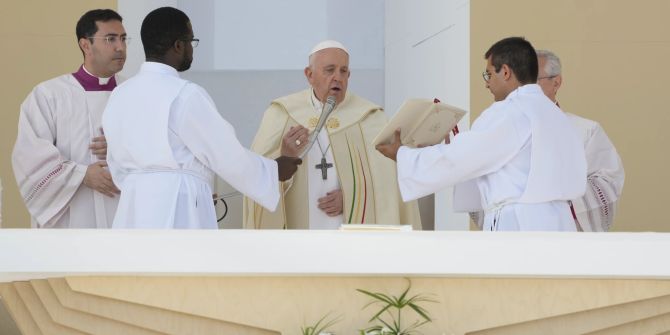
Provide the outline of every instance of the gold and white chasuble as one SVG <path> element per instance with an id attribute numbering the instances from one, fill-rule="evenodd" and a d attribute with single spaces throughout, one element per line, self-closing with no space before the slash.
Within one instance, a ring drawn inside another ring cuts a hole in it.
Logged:
<path id="1" fill-rule="evenodd" d="M 363 223 L 370 224 L 411 224 L 414 229 L 421 229 L 418 207 L 416 201 L 405 203 L 401 200 L 397 183 L 395 163 L 379 153 L 371 143 L 374 138 L 387 122 L 387 118 L 381 107 L 353 94 L 349 93 L 331 114 L 321 132 L 327 132 L 334 160 L 334 169 L 329 169 L 328 174 L 336 173 L 343 193 L 343 204 L 342 223 L 349 224 Z M 278 208 L 274 213 L 266 210 L 250 199 L 244 198 L 244 227 L 251 229 L 310 229 L 308 205 L 308 169 L 314 169 L 319 162 L 305 160 L 292 179 L 281 184 L 282 194 Z M 273 101 L 265 113 L 258 132 L 251 147 L 253 151 L 270 158 L 279 157 L 282 137 L 291 127 L 299 124 L 313 131 L 318 118 L 311 100 L 312 90 L 308 89 Z"/>

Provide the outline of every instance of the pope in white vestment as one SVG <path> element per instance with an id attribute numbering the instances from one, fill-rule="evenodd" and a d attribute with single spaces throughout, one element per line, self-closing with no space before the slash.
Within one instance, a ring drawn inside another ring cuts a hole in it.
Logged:
<path id="1" fill-rule="evenodd" d="M 82 66 L 77 72 L 60 76 L 37 85 L 21 105 L 17 139 L 12 155 L 12 164 L 21 195 L 31 215 L 33 226 L 43 228 L 110 228 L 112 223 L 119 197 L 110 197 L 85 186 L 83 182 L 88 166 L 99 160 L 93 153 L 89 147 L 93 138 L 102 135 L 101 124 L 102 114 L 112 89 L 116 87 L 117 77 L 99 78 L 92 75 Z"/>
<path id="2" fill-rule="evenodd" d="M 114 180 L 121 190 L 121 197 L 113 228 L 217 228 L 211 188 L 215 172 L 232 186 L 270 210 L 274 210 L 279 200 L 277 163 L 253 153 L 243 147 L 236 138 L 234 127 L 221 117 L 208 93 L 198 85 L 180 78 L 175 68 L 159 62 L 145 62 L 137 75 L 131 78 L 117 88 L 111 96 L 103 117 L 103 123 L 108 143 L 108 164 Z"/>
<path id="3" fill-rule="evenodd" d="M 245 200 L 245 227 L 260 229 L 336 229 L 344 223 L 409 224 L 420 231 L 421 226 L 416 202 L 403 203 L 396 186 L 394 164 L 375 151 L 371 143 L 387 122 L 387 118 L 380 107 L 349 92 L 344 100 L 335 110 L 311 150 L 307 154 L 305 163 L 300 167 L 291 181 L 280 183 L 283 190 L 281 206 L 276 213 L 267 213 L 250 199 Z M 314 97 L 311 88 L 297 93 L 275 100 L 265 114 L 258 133 L 252 145 L 252 150 L 268 157 L 278 157 L 282 138 L 291 127 L 297 124 L 313 128 L 322 104 Z M 344 208 L 341 215 L 330 217 L 317 208 L 316 199 L 337 188 L 342 188 Z M 327 172 L 327 179 L 323 179 L 322 170 L 315 167 L 320 163 L 324 151 L 327 163 L 334 165 Z"/>
<path id="4" fill-rule="evenodd" d="M 263 209 L 254 199 L 244 198 L 244 227 L 252 229 L 337 229 L 342 224 L 410 224 L 417 230 L 421 229 L 417 202 L 402 203 L 397 187 L 394 163 L 386 159 L 374 149 L 371 142 L 388 121 L 381 107 L 346 90 L 348 77 L 348 51 L 337 41 L 324 41 L 316 46 L 310 55 L 310 65 L 306 70 L 306 75 L 313 87 L 275 100 L 265 112 L 251 149 L 264 156 L 272 158 L 280 155 L 283 139 L 293 126 L 301 126 L 313 132 L 321 113 L 325 96 L 319 99 L 316 93 L 332 95 L 340 99 L 318 136 L 318 140 L 306 154 L 305 160 L 291 180 L 278 184 L 282 191 L 280 205 L 275 213 Z M 319 207 L 319 200 L 341 189 L 342 208 L 340 214 L 330 215 Z"/>

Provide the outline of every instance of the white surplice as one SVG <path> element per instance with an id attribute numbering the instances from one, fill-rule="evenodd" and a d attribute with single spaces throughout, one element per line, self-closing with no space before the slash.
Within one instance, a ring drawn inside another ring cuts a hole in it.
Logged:
<path id="1" fill-rule="evenodd" d="M 521 230 L 572 231 L 576 230 L 567 201 L 582 196 L 585 190 L 586 168 L 583 145 L 579 136 L 564 113 L 545 96 L 537 84 L 528 84 L 520 87 L 508 95 L 504 100 L 493 104 L 474 122 L 470 131 L 460 133 L 449 145 L 441 144 L 419 149 L 401 147 L 397 154 L 399 187 L 404 201 L 418 198 L 454 185 L 454 206 L 456 210 L 472 212 L 484 210 L 484 230 Z"/>
<path id="2" fill-rule="evenodd" d="M 33 226 L 48 228 L 110 228 L 119 197 L 110 198 L 85 186 L 82 183 L 88 166 L 98 160 L 89 148 L 93 137 L 100 136 L 101 116 L 110 93 L 109 91 L 85 91 L 81 84 L 70 73 L 42 83 L 35 87 L 22 104 L 19 119 L 17 140 L 12 155 L 12 166 L 24 201 L 31 215 Z"/>
<path id="3" fill-rule="evenodd" d="M 203 88 L 180 78 L 175 69 L 162 63 L 145 62 L 137 75 L 116 88 L 109 101 L 103 117 L 103 124 L 108 144 L 108 162 L 114 181 L 119 187 L 122 193 L 113 228 L 217 228 L 211 185 L 215 173 L 232 186 L 270 210 L 275 210 L 279 199 L 277 162 L 253 153 L 242 146 L 236 138 L 234 128 L 220 116 L 211 98 Z"/>
<path id="4" fill-rule="evenodd" d="M 599 123 L 570 113 L 565 113 L 580 133 L 583 140 L 587 162 L 587 186 L 585 195 L 572 201 L 580 228 L 584 231 L 608 231 L 613 223 L 616 207 L 616 202 L 621 194 L 624 183 L 625 174 L 622 162 L 614 146 Z"/>

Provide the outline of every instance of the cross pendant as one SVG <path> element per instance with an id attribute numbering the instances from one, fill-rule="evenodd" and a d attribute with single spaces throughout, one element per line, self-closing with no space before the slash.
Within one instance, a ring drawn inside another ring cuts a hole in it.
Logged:
<path id="1" fill-rule="evenodd" d="M 325 157 L 322 157 L 321 162 L 321 164 L 314 165 L 316 169 L 320 169 L 322 174 L 322 179 L 325 180 L 327 179 L 327 169 L 333 167 L 333 164 L 331 163 L 327 163 Z"/>

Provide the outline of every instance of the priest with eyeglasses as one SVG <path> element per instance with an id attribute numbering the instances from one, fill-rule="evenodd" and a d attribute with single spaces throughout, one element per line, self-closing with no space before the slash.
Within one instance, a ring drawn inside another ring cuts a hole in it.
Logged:
<path id="1" fill-rule="evenodd" d="M 95 9 L 83 14 L 75 26 L 78 45 L 83 55 L 84 61 L 77 71 L 57 77 L 37 85 L 21 105 L 17 138 L 12 155 L 12 165 L 20 192 L 31 216 L 33 228 L 110 228 L 117 207 L 119 190 L 114 184 L 106 163 L 107 146 L 104 131 L 101 127 L 102 115 L 109 96 L 121 80 L 116 74 L 123 69 L 126 58 L 126 46 L 130 41 L 122 24 L 122 16 L 110 9 Z"/>
<path id="2" fill-rule="evenodd" d="M 492 92 L 495 102 L 476 119 L 470 131 L 458 133 L 451 142 L 447 137 L 445 143 L 421 148 L 410 148 L 401 144 L 399 131 L 392 143 L 379 144 L 377 148 L 387 157 L 397 161 L 399 186 L 403 199 L 412 200 L 454 185 L 454 208 L 459 211 L 484 212 L 483 229 L 487 231 L 577 231 L 569 207 L 569 201 L 584 194 L 586 186 L 586 158 L 581 138 L 567 117 L 543 92 L 537 84 L 538 62 L 535 48 L 522 37 L 508 37 L 493 44 L 485 54 L 486 70 L 483 74 L 486 87 Z"/>

